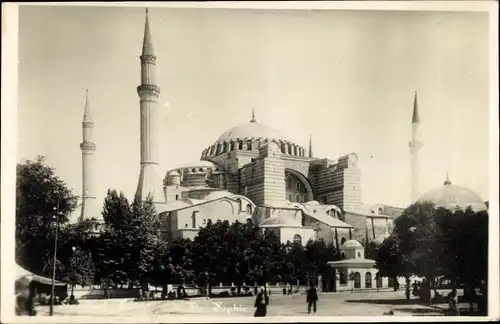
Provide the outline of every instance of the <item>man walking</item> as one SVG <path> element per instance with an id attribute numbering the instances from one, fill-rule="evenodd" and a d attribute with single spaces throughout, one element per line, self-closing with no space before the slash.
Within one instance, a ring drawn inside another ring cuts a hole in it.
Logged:
<path id="1" fill-rule="evenodd" d="M 310 285 L 309 291 L 308 289 L 307 294 L 308 312 L 310 315 L 312 306 L 314 314 L 316 314 L 316 306 L 318 299 L 318 297 L 316 289 L 313 284 L 312 282 Z"/>

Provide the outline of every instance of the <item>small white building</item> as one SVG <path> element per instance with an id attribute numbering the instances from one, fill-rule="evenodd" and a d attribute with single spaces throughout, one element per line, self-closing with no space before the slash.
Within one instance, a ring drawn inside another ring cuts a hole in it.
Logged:
<path id="1" fill-rule="evenodd" d="M 375 289 L 390 288 L 394 287 L 395 281 L 391 278 L 380 278 L 376 279 L 376 275 L 378 271 L 375 267 L 375 261 L 373 260 L 364 258 L 364 248 L 357 240 L 347 240 L 340 248 L 341 255 L 345 259 L 338 261 L 332 261 L 328 262 L 329 265 L 336 269 L 336 291 L 349 291 L 365 289 Z"/>

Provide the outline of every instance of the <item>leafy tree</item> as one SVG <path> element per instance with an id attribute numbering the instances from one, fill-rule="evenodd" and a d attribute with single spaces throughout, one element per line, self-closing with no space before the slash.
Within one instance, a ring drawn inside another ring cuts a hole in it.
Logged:
<path id="1" fill-rule="evenodd" d="M 154 278 L 153 272 L 158 268 L 157 262 L 164 252 L 164 243 L 161 237 L 160 228 L 160 222 L 153 203 L 150 197 L 145 201 L 134 201 L 131 205 L 122 193 L 117 194 L 116 190 L 109 190 L 104 202 L 103 217 L 105 224 L 105 229 L 99 239 L 99 250 L 98 277 L 117 284 L 140 282 L 146 292 L 148 288 L 148 282 Z"/>
<path id="2" fill-rule="evenodd" d="M 54 169 L 46 165 L 44 157 L 39 156 L 34 161 L 28 160 L 24 163 L 17 164 L 16 201 L 16 262 L 23 267 L 35 273 L 44 273 L 53 255 L 54 247 L 54 240 L 56 224 L 55 215 L 61 228 L 68 223 L 70 215 L 76 207 L 78 199 L 56 174 Z"/>
<path id="3" fill-rule="evenodd" d="M 94 279 L 95 271 L 95 264 L 93 260 L 90 252 L 77 248 L 75 248 L 72 256 L 69 260 L 69 264 L 67 268 L 66 281 L 70 283 L 72 288 L 71 295 L 73 295 L 73 289 L 75 285 L 87 286 L 92 284 Z"/>

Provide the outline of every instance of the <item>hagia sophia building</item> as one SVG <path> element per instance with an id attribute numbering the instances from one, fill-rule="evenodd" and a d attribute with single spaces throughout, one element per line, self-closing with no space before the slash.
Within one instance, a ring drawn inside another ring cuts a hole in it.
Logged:
<path id="1" fill-rule="evenodd" d="M 156 63 L 148 16 L 146 8 L 145 30 L 141 57 L 141 82 L 137 89 L 140 100 L 140 152 L 141 156 L 140 175 L 135 198 L 144 199 L 151 195 L 162 222 L 162 229 L 166 240 L 171 241 L 180 238 L 193 238 L 208 221 L 224 220 L 244 222 L 250 221 L 262 228 L 276 233 L 281 242 L 299 242 L 305 245 L 311 239 L 322 239 L 339 247 L 352 240 L 363 242 L 383 240 L 391 230 L 392 220 L 401 214 L 404 209 L 385 205 L 363 206 L 361 190 L 361 174 L 356 153 L 348 153 L 335 159 L 315 157 L 311 137 L 307 149 L 292 141 L 282 132 L 258 122 L 254 112 L 248 120 L 224 132 L 201 152 L 199 161 L 183 165 L 169 171 L 164 175 L 159 174 L 160 127 L 158 115 L 160 108 L 158 104 L 160 89 L 156 82 Z M 410 144 L 412 179 L 411 184 L 412 202 L 422 199 L 432 201 L 439 205 L 472 205 L 477 209 L 487 209 L 485 203 L 474 193 L 467 189 L 452 185 L 448 178 L 443 186 L 418 198 L 418 152 L 423 145 L 419 138 L 418 128 L 420 121 L 416 94 L 415 94 L 412 120 L 412 138 Z M 93 187 L 93 161 L 96 157 L 96 145 L 93 141 L 92 132 L 94 125 L 87 97 L 83 122 L 82 163 L 83 186 L 81 219 L 92 218 L 101 218 Z"/>

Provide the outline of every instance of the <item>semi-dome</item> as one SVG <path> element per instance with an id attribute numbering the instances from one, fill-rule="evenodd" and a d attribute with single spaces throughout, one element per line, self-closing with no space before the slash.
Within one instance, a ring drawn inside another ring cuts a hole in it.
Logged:
<path id="1" fill-rule="evenodd" d="M 276 216 L 268 218 L 262 221 L 259 227 L 290 227 L 301 228 L 302 226 L 298 221 L 288 216 L 282 215 L 278 216 Z"/>
<path id="2" fill-rule="evenodd" d="M 475 212 L 487 210 L 487 207 L 485 203 L 476 193 L 469 189 L 452 184 L 448 177 L 447 178 L 443 185 L 427 192 L 418 200 L 422 202 L 426 201 L 434 203 L 438 207 L 442 207 L 450 209 L 457 209 L 457 208 L 465 210 L 469 205 Z"/>

